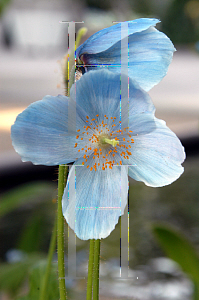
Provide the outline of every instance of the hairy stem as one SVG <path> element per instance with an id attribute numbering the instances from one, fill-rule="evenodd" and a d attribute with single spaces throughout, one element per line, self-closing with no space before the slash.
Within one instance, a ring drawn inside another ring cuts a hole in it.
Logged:
<path id="1" fill-rule="evenodd" d="M 58 264 L 58 275 L 60 298 L 60 300 L 65 300 L 67 299 L 65 282 L 65 274 L 64 253 L 64 218 L 62 212 L 62 198 L 66 182 L 67 172 L 68 167 L 63 165 L 59 165 L 58 185 L 58 203 L 57 230 L 57 244 Z"/>
<path id="2" fill-rule="evenodd" d="M 99 298 L 99 269 L 100 251 L 100 239 L 96 239 L 94 243 L 94 256 L 93 273 L 93 300 L 98 300 Z"/>

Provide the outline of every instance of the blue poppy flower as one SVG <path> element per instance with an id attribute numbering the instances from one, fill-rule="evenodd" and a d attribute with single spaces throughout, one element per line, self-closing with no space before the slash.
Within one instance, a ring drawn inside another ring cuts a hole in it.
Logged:
<path id="1" fill-rule="evenodd" d="M 32 104 L 19 115 L 11 129 L 11 135 L 14 148 L 20 155 L 23 161 L 30 161 L 35 164 L 52 165 L 74 163 L 70 170 L 67 183 L 62 200 L 64 216 L 69 225 L 75 232 L 80 239 L 95 239 L 107 237 L 114 228 L 120 215 L 122 215 L 127 202 L 128 186 L 128 172 L 131 177 L 152 187 L 158 187 L 170 184 L 184 172 L 181 164 L 185 158 L 184 150 L 179 140 L 163 121 L 156 119 L 154 115 L 155 109 L 149 96 L 133 80 L 129 79 L 129 94 L 124 95 L 127 101 L 123 107 L 124 121 L 128 120 L 128 127 L 124 128 L 120 115 L 120 75 L 104 70 L 87 72 L 71 89 L 70 98 L 60 95 L 56 97 L 46 96 L 41 100 Z M 69 111 L 76 110 L 76 117 L 72 119 Z"/>
<path id="2" fill-rule="evenodd" d="M 172 59 L 173 53 L 175 49 L 169 38 L 163 33 L 153 27 L 160 21 L 156 19 L 142 18 L 136 20 L 125 22 L 123 23 L 128 23 L 128 31 L 125 31 L 122 36 L 124 38 L 126 33 L 128 35 L 129 57 L 124 57 L 124 63 L 129 65 L 128 76 L 137 81 L 141 88 L 148 91 L 162 79 L 166 74 Z M 121 22 L 108 28 L 106 28 L 94 34 L 78 47 L 76 51 L 77 62 L 85 65 L 83 71 L 95 70 L 99 69 L 98 67 L 106 66 L 110 71 L 121 73 Z"/>

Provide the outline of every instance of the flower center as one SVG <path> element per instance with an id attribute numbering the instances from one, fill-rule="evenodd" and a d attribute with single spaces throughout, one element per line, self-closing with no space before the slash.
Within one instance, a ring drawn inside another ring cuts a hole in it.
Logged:
<path id="1" fill-rule="evenodd" d="M 99 115 L 96 115 L 97 118 L 90 119 L 87 115 L 86 118 L 86 122 L 88 125 L 84 127 L 83 132 L 79 129 L 77 130 L 78 134 L 76 137 L 77 141 L 75 144 L 74 148 L 79 147 L 78 152 L 86 153 L 81 157 L 85 158 L 81 165 L 86 165 L 92 171 L 94 168 L 95 172 L 100 165 L 103 171 L 107 168 L 113 169 L 112 168 L 113 165 L 122 165 L 122 160 L 128 159 L 131 154 L 129 150 L 131 147 L 130 143 L 134 143 L 134 141 L 131 137 L 130 130 L 127 132 L 127 128 L 116 130 L 113 129 L 119 127 L 121 122 L 116 126 L 115 122 L 117 117 L 112 117 L 110 118 L 105 115 L 101 122 L 99 120 Z M 117 159 L 118 163 L 115 162 L 115 155 L 117 155 Z M 91 162 L 90 157 L 92 155 L 93 160 Z M 118 160 L 118 159 L 119 155 L 123 158 Z M 88 163 L 88 158 L 89 158 L 89 166 Z"/>

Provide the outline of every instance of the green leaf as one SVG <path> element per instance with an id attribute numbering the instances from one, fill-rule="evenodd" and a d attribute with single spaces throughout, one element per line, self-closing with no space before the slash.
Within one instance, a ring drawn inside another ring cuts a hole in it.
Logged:
<path id="1" fill-rule="evenodd" d="M 33 266 L 30 275 L 30 291 L 28 295 L 28 299 L 33 300 L 37 300 L 39 299 L 42 281 L 43 280 L 47 262 L 45 261 L 47 260 L 40 260 L 37 264 Z M 53 264 L 51 270 L 47 292 L 47 294 L 45 298 L 47 300 L 55 300 L 59 299 L 59 293 L 57 275 L 57 264 Z"/>
<path id="2" fill-rule="evenodd" d="M 170 258 L 176 262 L 180 265 L 183 271 L 189 275 L 194 282 L 198 291 L 199 287 L 199 258 L 198 254 L 190 242 L 186 238 L 186 237 L 170 226 L 166 225 L 158 224 L 153 224 L 152 227 L 153 232 L 158 241 L 169 258 Z"/>
<path id="3" fill-rule="evenodd" d="M 52 200 L 52 195 L 54 195 L 54 184 L 45 182 L 41 182 L 37 181 L 39 182 L 33 182 L 26 184 L 22 185 L 19 187 L 15 188 L 10 191 L 5 193 L 1 198 L 0 205 L 0 217 L 1 217 L 10 212 L 16 209 L 22 205 L 25 204 L 30 203 L 34 203 L 43 200 Z"/>
<path id="4" fill-rule="evenodd" d="M 47 262 L 46 260 L 37 260 L 33 266 L 29 269 L 29 292 L 27 295 L 18 297 L 16 300 L 38 300 L 40 296 L 40 292 L 42 283 L 42 279 L 43 280 Z M 47 292 L 47 293 L 45 297 L 46 300 L 55 300 L 59 299 L 58 281 L 57 278 L 57 263 L 53 263 L 51 270 Z"/>
<path id="5" fill-rule="evenodd" d="M 36 211 L 27 222 L 25 225 L 25 227 L 22 232 L 18 242 L 17 244 L 17 248 L 22 250 L 28 253 L 40 251 L 41 247 L 45 234 L 45 224 L 47 221 L 45 217 L 40 211 L 38 212 Z"/>

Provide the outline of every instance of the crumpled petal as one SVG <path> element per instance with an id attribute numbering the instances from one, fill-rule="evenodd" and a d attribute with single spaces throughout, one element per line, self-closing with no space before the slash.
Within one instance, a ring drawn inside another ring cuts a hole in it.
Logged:
<path id="1" fill-rule="evenodd" d="M 66 188 L 65 189 L 62 201 L 63 214 L 70 227 L 71 227 L 79 238 L 83 240 L 92 239 L 98 239 L 105 238 L 114 230 L 115 226 L 118 222 L 118 219 L 124 212 L 125 207 L 127 203 L 128 187 L 128 178 L 126 166 L 116 166 L 111 169 L 91 171 L 84 166 L 75 166 L 74 164 L 70 170 Z"/>
<path id="2" fill-rule="evenodd" d="M 134 165 L 131 167 L 129 167 L 129 176 L 138 181 L 143 181 L 147 185 L 153 187 L 159 187 L 167 185 L 178 179 L 182 173 L 183 173 L 184 169 L 181 165 L 185 158 L 185 154 L 184 149 L 180 141 L 175 134 L 167 127 L 165 122 L 161 120 L 155 118 L 156 126 L 156 130 L 153 131 L 144 135 L 139 135 L 134 137 L 134 143 L 132 148 L 133 155 L 129 157 L 129 164 Z"/>
<path id="3" fill-rule="evenodd" d="M 12 143 L 15 149 L 20 155 L 23 161 L 30 161 L 35 164 L 52 165 L 65 164 L 74 161 L 78 156 L 78 148 L 75 149 L 74 146 L 76 141 L 76 126 L 80 126 L 82 122 L 77 109 L 76 119 L 76 123 L 70 125 L 75 131 L 68 131 L 68 105 L 74 105 L 74 103 L 65 96 L 58 95 L 57 97 L 49 96 L 45 96 L 42 100 L 34 102 L 26 109 L 22 113 L 18 115 L 14 125 L 12 125 L 11 130 Z M 81 140 L 79 143 L 79 147 L 81 147 Z"/>
<path id="4" fill-rule="evenodd" d="M 162 80 L 162 79 L 166 74 L 172 59 L 175 49 L 169 38 L 164 33 L 160 32 L 153 27 L 157 22 L 159 20 L 151 19 L 138 19 L 137 21 L 139 25 L 148 20 L 148 27 L 142 27 L 142 30 L 138 31 L 135 30 L 132 34 L 129 29 L 129 57 L 123 58 L 124 64 L 129 63 L 128 74 L 132 79 L 136 80 L 140 87 L 146 91 L 148 91 L 155 85 Z M 100 66 L 106 67 L 113 72 L 121 73 L 121 36 L 118 30 L 113 34 L 113 42 L 111 36 L 106 43 L 106 35 L 100 34 L 96 33 L 96 38 L 94 39 L 95 34 L 92 36 L 94 40 L 94 45 L 96 42 L 96 49 L 94 50 L 92 45 L 89 44 L 89 39 L 83 44 L 81 50 L 78 52 L 81 59 L 86 66 L 86 71 L 94 70 L 98 70 Z M 105 41 L 104 44 L 108 46 L 106 50 L 101 50 L 103 43 L 101 43 L 101 35 Z M 134 23 L 129 22 L 129 26 L 134 26 Z M 115 27 L 113 26 L 105 30 L 107 31 Z M 118 38 L 118 41 L 114 38 L 117 34 Z"/>
<path id="5" fill-rule="evenodd" d="M 81 45 L 77 48 L 76 52 L 76 56 L 80 58 L 81 60 L 81 55 L 85 53 L 92 54 L 98 53 L 106 50 L 112 46 L 114 44 L 121 40 L 121 23 L 118 23 L 110 27 L 106 28 L 105 28 L 97 32 L 90 37 Z M 157 19 L 143 18 L 125 22 L 126 23 L 128 23 L 128 34 L 131 35 L 138 32 L 141 32 L 147 29 L 152 26 L 154 26 L 160 21 Z"/>

